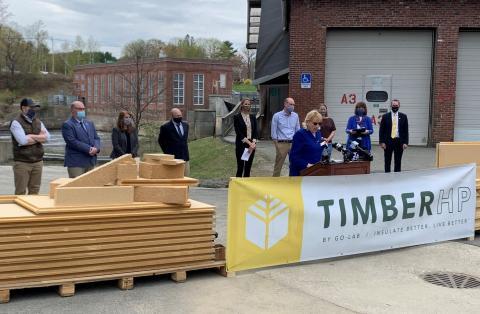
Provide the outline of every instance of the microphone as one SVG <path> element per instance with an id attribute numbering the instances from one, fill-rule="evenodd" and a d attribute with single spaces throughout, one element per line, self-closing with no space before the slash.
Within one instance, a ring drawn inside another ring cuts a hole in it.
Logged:
<path id="1" fill-rule="evenodd" d="M 360 152 L 366 156 L 367 156 L 369 161 L 372 161 L 373 159 L 373 155 L 368 151 L 362 148 L 357 141 L 352 141 L 350 145 L 350 148 L 353 150 L 359 151 Z"/>

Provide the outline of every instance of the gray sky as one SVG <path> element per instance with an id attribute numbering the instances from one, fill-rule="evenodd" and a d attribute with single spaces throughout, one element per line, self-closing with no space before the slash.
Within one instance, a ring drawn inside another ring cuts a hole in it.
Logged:
<path id="1" fill-rule="evenodd" d="M 238 50 L 244 47 L 246 40 L 247 0 L 98 0 L 6 0 L 8 11 L 12 13 L 11 20 L 22 26 L 33 24 L 36 20 L 42 20 L 45 24 L 50 37 L 74 41 L 76 35 L 81 35 L 85 42 L 91 34 L 100 44 L 102 50 L 110 51 L 119 57 L 123 45 L 131 40 L 156 38 L 165 41 L 178 37 L 184 37 L 187 33 L 197 38 L 208 38 L 212 37 L 222 40 L 230 40 Z M 60 47 L 60 42 L 55 46 Z"/>

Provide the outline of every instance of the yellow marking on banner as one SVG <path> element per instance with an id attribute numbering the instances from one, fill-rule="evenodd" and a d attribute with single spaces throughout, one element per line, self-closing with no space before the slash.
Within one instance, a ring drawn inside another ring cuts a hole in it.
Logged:
<path id="1" fill-rule="evenodd" d="M 298 262 L 301 254 L 303 231 L 303 201 L 301 187 L 302 177 L 283 177 L 279 178 L 235 178 L 230 181 L 228 196 L 227 270 L 236 271 L 282 264 Z M 261 212 L 266 215 L 262 218 Z M 288 213 L 288 222 L 285 218 Z M 279 210 L 280 206 L 285 206 Z"/>

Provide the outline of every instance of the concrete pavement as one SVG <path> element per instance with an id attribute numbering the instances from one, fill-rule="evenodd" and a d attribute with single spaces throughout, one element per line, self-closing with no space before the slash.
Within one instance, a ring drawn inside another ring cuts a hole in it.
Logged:
<path id="1" fill-rule="evenodd" d="M 241 272 L 234 278 L 224 278 L 210 271 L 189 272 L 187 282 L 180 284 L 172 283 L 167 276 L 159 276 L 135 279 L 135 289 L 128 291 L 119 290 L 114 281 L 77 285 L 75 297 L 60 298 L 52 288 L 12 290 L 10 304 L 0 304 L 0 313 L 133 313 L 320 313 L 477 313 L 480 306 L 480 289 L 452 289 L 435 286 L 424 282 L 418 276 L 428 271 L 442 271 L 459 272 L 480 277 L 480 248 L 463 242 L 448 242 L 395 250 L 264 269 Z M 194 199 L 217 205 L 217 230 L 219 234 L 218 243 L 226 244 L 227 189 L 215 189 L 192 188 L 190 196 Z M 10 166 L 0 166 L 0 194 L 11 194 L 13 190 L 13 174 Z M 46 193 L 50 179 L 66 176 L 65 168 L 57 166 L 46 166 L 41 192 Z"/>

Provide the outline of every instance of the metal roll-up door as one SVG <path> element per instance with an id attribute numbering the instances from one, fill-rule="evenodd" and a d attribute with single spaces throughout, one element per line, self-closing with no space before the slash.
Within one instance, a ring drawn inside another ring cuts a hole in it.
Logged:
<path id="1" fill-rule="evenodd" d="M 454 141 L 480 141 L 480 108 L 479 104 L 480 94 L 480 32 L 461 32 L 459 37 L 457 61 L 456 96 L 455 107 L 455 114 L 454 137 Z"/>
<path id="2" fill-rule="evenodd" d="M 337 141 L 345 141 L 346 137 L 345 128 L 347 120 L 353 114 L 355 102 L 366 101 L 368 110 L 368 114 L 374 121 L 374 133 L 372 141 L 378 143 L 378 129 L 381 115 L 389 110 L 391 99 L 398 99 L 402 102 L 400 111 L 407 114 L 409 119 L 410 145 L 427 145 L 428 139 L 431 86 L 432 41 L 433 31 L 403 30 L 328 30 L 327 35 L 325 82 L 325 102 L 328 106 L 330 115 L 334 120 L 337 126 Z"/>

